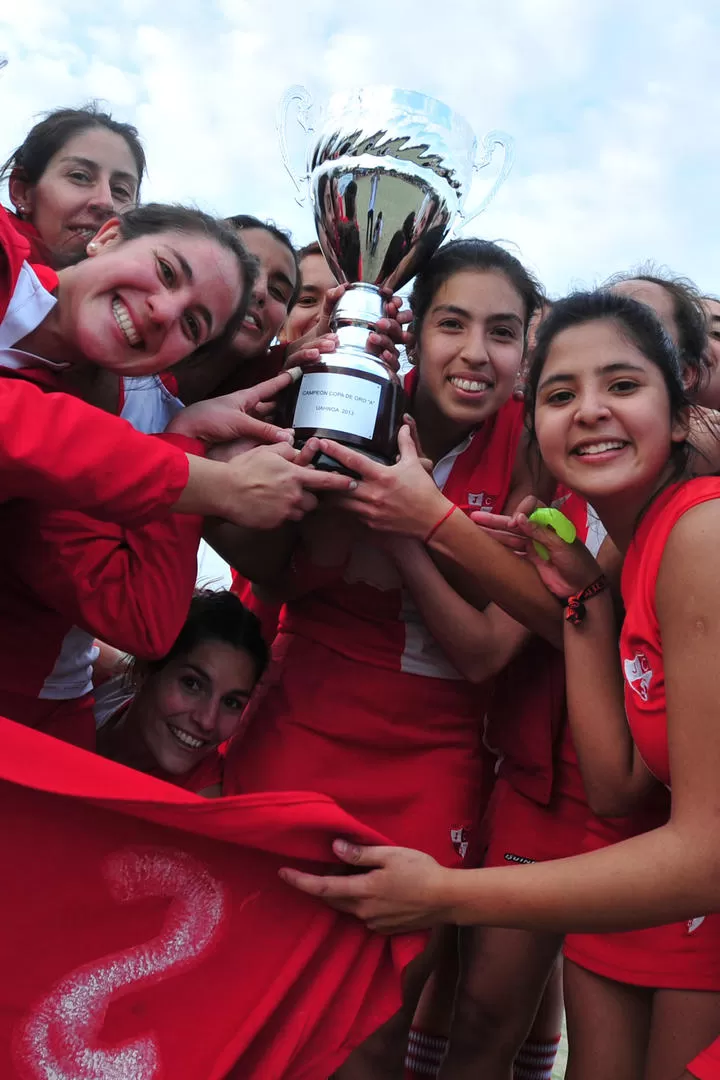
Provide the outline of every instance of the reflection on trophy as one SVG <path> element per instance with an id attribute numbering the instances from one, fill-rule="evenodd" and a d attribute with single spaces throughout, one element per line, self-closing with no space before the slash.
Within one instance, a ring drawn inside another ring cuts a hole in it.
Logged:
<path id="1" fill-rule="evenodd" d="M 288 390 L 283 421 L 294 428 L 298 447 L 314 435 L 331 438 L 388 465 L 396 460 L 397 434 L 406 405 L 399 377 L 380 359 L 366 349 L 374 324 L 383 317 L 384 304 L 381 287 L 396 291 L 409 281 L 445 238 L 468 193 L 474 172 L 489 164 L 496 144 L 504 149 L 503 167 L 489 194 L 465 222 L 484 210 L 511 168 L 511 140 L 494 131 L 485 138 L 481 159 L 475 164 L 476 140 L 467 122 L 440 102 L 418 93 L 377 86 L 332 98 L 320 132 L 309 149 L 307 173 L 319 242 L 337 281 L 352 283 L 335 307 L 330 327 L 340 340 L 337 351 L 305 369 L 301 380 Z M 288 163 L 286 124 L 291 103 L 298 102 L 300 123 L 309 133 L 310 96 L 302 87 L 292 87 L 281 102 L 278 126 L 283 160 L 298 190 L 302 190 Z M 345 471 L 324 454 L 314 463 L 321 468 Z"/>

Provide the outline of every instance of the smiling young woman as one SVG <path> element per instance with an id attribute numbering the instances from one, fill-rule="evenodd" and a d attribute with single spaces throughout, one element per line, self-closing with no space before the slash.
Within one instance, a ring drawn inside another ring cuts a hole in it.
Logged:
<path id="1" fill-rule="evenodd" d="M 111 681 L 128 686 L 128 700 L 109 716 L 103 716 L 96 746 L 100 755 L 197 792 L 222 782 L 220 747 L 238 731 L 250 696 L 267 663 L 267 648 L 262 639 L 258 621 L 231 592 L 210 592 L 194 595 L 184 626 L 169 652 L 160 659 L 145 663 L 134 661 L 129 671 Z"/>
<path id="2" fill-rule="evenodd" d="M 717 828 L 720 749 L 717 722 L 720 585 L 715 564 L 720 512 L 720 479 L 694 478 L 688 468 L 688 405 L 678 355 L 666 333 L 645 306 L 628 297 L 583 293 L 558 303 L 539 333 L 528 382 L 528 400 L 541 453 L 555 476 L 593 504 L 615 545 L 625 554 L 622 589 L 626 612 L 618 648 L 614 608 L 597 563 L 580 543 L 570 545 L 519 515 L 512 524 L 547 588 L 559 598 L 575 598 L 564 627 L 569 719 L 588 791 L 624 806 L 639 805 L 659 783 L 671 788 L 671 817 L 646 832 L 580 856 L 532 866 L 498 867 L 458 875 L 415 853 L 387 849 L 340 851 L 342 858 L 372 869 L 364 878 L 319 879 L 289 871 L 287 880 L 369 920 L 376 927 L 402 929 L 449 917 L 458 922 L 558 932 L 608 932 L 682 921 L 647 932 L 655 950 L 642 950 L 645 971 L 634 969 L 611 935 L 604 939 L 607 967 L 594 981 L 603 991 L 595 997 L 596 1054 L 568 1064 L 571 1076 L 676 1079 L 720 1027 L 720 917 L 717 912 L 720 851 Z M 533 541 L 548 547 L 548 563 L 534 554 Z"/>
<path id="3" fill-rule="evenodd" d="M 15 225 L 33 244 L 33 261 L 45 262 L 57 269 L 84 256 L 87 244 L 107 219 L 130 208 L 137 202 L 145 168 L 145 154 L 134 126 L 117 121 L 94 105 L 83 108 L 55 110 L 32 128 L 25 139 L 0 169 L 0 179 L 7 179 L 10 199 L 15 209 Z"/>

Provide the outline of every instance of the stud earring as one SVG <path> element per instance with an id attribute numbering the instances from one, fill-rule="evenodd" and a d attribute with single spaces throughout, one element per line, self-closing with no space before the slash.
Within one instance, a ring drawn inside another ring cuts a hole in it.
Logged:
<path id="1" fill-rule="evenodd" d="M 92 241 L 88 243 L 87 247 L 87 251 L 90 252 L 95 252 L 97 249 L 97 244 L 93 241 Z"/>

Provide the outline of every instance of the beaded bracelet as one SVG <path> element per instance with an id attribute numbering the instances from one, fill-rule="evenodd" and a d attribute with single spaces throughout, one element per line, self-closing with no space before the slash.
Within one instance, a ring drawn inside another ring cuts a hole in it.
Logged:
<path id="1" fill-rule="evenodd" d="M 586 607 L 585 602 L 605 590 L 608 586 L 608 581 L 603 573 L 596 580 L 579 593 L 569 596 L 566 602 L 565 617 L 572 625 L 577 626 L 583 622 L 586 614 Z"/>

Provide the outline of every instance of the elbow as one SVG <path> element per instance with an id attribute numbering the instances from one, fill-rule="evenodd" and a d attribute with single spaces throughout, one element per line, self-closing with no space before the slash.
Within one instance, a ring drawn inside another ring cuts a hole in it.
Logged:
<path id="1" fill-rule="evenodd" d="M 635 811 L 643 800 L 636 794 L 629 792 L 601 790 L 590 790 L 585 787 L 590 810 L 595 816 L 603 818 L 620 818 L 630 815 Z"/>

